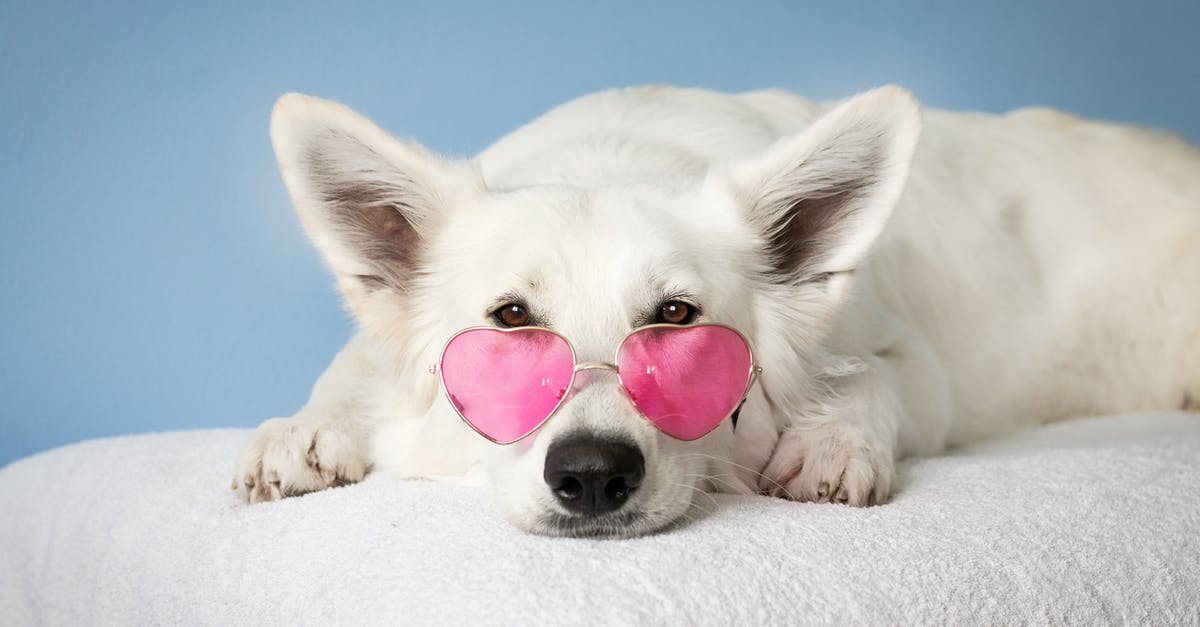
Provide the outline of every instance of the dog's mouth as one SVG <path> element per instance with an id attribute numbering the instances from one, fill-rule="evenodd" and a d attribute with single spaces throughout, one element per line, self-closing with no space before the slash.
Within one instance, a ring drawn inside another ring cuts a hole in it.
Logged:
<path id="1" fill-rule="evenodd" d="M 649 494 L 643 494 L 644 499 L 615 511 L 601 514 L 584 514 L 565 512 L 558 509 L 543 510 L 519 525 L 529 532 L 540 535 L 576 538 L 609 539 L 621 539 L 642 536 L 673 528 L 708 512 L 696 504 L 689 494 L 698 490 L 693 487 L 683 493 L 668 490 L 669 494 L 662 494 L 655 490 Z"/>
<path id="2" fill-rule="evenodd" d="M 600 516 L 578 516 L 555 513 L 547 513 L 540 517 L 532 531 L 544 535 L 579 538 L 616 539 L 644 535 L 654 529 L 649 517 L 641 511 L 629 511 L 627 512 L 616 512 Z"/>

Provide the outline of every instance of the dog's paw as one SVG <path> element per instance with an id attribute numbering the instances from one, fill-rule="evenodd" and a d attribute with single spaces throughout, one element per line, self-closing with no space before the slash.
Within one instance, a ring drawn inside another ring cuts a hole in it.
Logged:
<path id="1" fill-rule="evenodd" d="M 760 489 L 768 495 L 802 501 L 843 503 L 855 506 L 865 506 L 884 502 L 889 497 L 894 471 L 893 455 L 890 450 L 869 442 L 856 426 L 840 422 L 829 422 L 793 426 L 783 433 L 760 479 Z"/>
<path id="2" fill-rule="evenodd" d="M 336 485 L 357 482 L 365 476 L 369 465 L 362 437 L 333 426 L 318 426 L 286 418 L 273 418 L 262 423 L 256 430 L 250 443 L 241 453 L 232 486 L 249 502 L 267 501 L 298 495 Z"/>

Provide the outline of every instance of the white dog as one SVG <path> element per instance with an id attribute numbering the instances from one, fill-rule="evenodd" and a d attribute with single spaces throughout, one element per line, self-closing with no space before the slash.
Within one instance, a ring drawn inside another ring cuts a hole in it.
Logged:
<path id="1" fill-rule="evenodd" d="M 601 92 L 567 103 L 511 134 L 470 161 L 451 161 L 391 136 L 345 106 L 300 95 L 282 96 L 272 115 L 271 135 L 284 179 L 304 227 L 328 263 L 360 329 L 319 380 L 307 405 L 294 416 L 264 421 L 239 461 L 234 487 L 251 501 L 265 501 L 359 480 L 371 469 L 489 484 L 507 516 L 522 529 L 545 534 L 629 536 L 656 530 L 682 518 L 702 491 L 761 492 L 799 500 L 869 505 L 889 498 L 898 456 L 928 454 L 1016 427 L 1093 414 L 1200 406 L 1200 152 L 1174 137 L 1033 108 L 1002 116 L 925 111 L 902 89 L 886 86 L 840 103 L 818 104 L 778 90 L 729 95 L 693 89 L 647 87 Z M 579 362 L 606 362 L 631 330 L 649 324 L 728 324 L 746 337 L 761 373 L 741 405 L 705 436 L 688 442 L 666 435 L 638 411 L 616 377 L 595 370 L 576 378 L 558 412 L 514 445 L 493 444 L 463 423 L 434 373 L 446 341 L 468 326 L 549 327 L 570 341 Z"/>

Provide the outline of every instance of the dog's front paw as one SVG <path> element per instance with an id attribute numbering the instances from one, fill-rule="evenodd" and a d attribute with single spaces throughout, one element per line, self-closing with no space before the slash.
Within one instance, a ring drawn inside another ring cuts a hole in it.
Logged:
<path id="1" fill-rule="evenodd" d="M 262 423 L 255 432 L 252 440 L 240 456 L 232 487 L 250 502 L 268 501 L 315 491 L 334 485 L 357 482 L 365 476 L 369 465 L 361 435 L 330 425 L 318 426 L 287 418 L 273 418 Z"/>
<path id="2" fill-rule="evenodd" d="M 760 488 L 768 495 L 803 501 L 844 503 L 855 506 L 865 506 L 884 502 L 889 497 L 894 470 L 894 462 L 891 450 L 869 441 L 857 426 L 841 422 L 829 422 L 793 426 L 783 433 L 760 479 Z"/>

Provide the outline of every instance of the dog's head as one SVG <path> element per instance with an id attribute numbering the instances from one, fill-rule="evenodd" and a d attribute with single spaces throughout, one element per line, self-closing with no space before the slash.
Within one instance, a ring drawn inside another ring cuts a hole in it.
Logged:
<path id="1" fill-rule="evenodd" d="M 852 99 L 817 119 L 804 132 L 783 138 L 755 155 L 724 163 L 680 162 L 668 177 L 653 155 L 630 155 L 648 161 L 655 176 L 630 177 L 629 183 L 584 184 L 568 175 L 498 172 L 488 159 L 451 161 L 391 136 L 343 105 L 298 95 L 281 97 L 272 118 L 272 136 L 283 175 L 304 227 L 329 264 L 348 305 L 363 328 L 394 362 L 395 406 L 381 409 L 421 422 L 412 432 L 466 434 L 458 440 L 434 437 L 395 455 L 456 455 L 445 447 L 473 449 L 506 514 L 519 526 L 535 532 L 564 535 L 634 535 L 657 529 L 706 507 L 704 491 L 751 492 L 785 420 L 816 398 L 823 370 L 832 367 L 820 347 L 833 310 L 865 253 L 881 231 L 902 187 L 919 126 L 916 105 L 903 89 L 883 88 Z M 580 371 L 565 404 L 540 429 L 513 445 L 492 445 L 465 428 L 427 370 L 452 334 L 469 326 L 546 326 L 570 340 L 579 361 L 610 362 L 617 346 L 633 329 L 653 323 L 686 325 L 705 322 L 729 325 L 747 337 L 764 373 L 741 407 L 714 430 L 691 442 L 666 436 L 637 411 L 610 371 Z"/>

